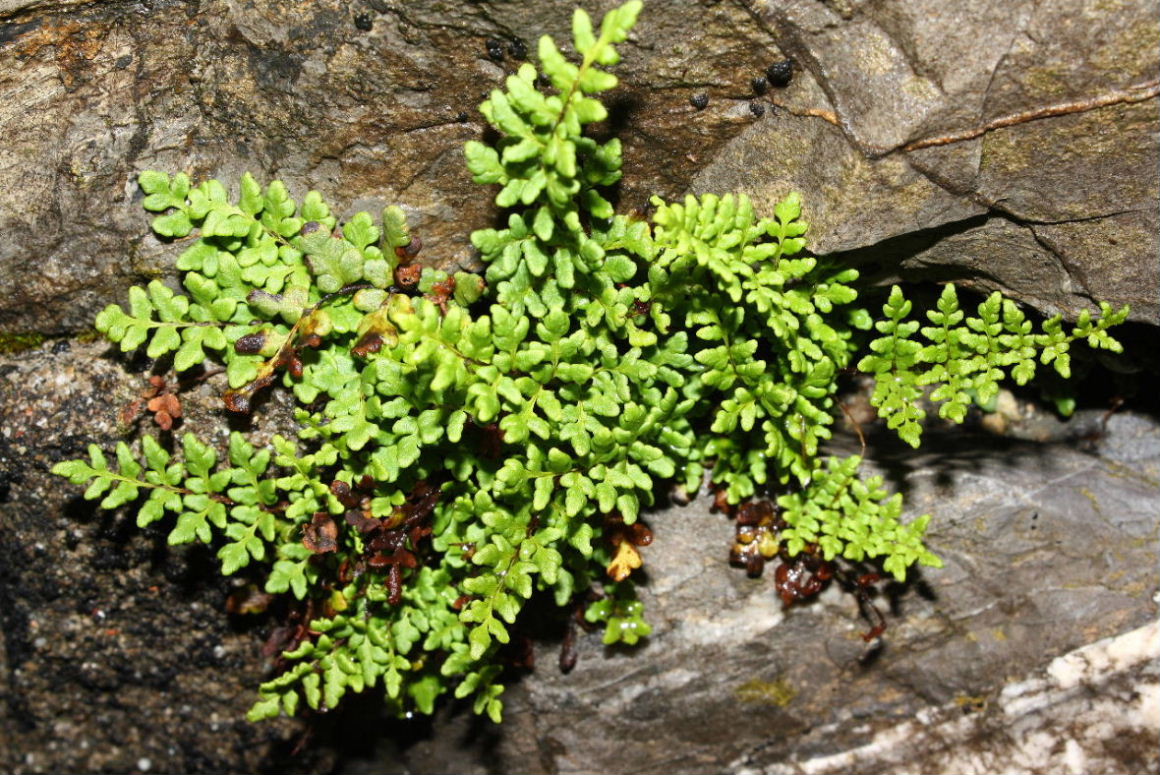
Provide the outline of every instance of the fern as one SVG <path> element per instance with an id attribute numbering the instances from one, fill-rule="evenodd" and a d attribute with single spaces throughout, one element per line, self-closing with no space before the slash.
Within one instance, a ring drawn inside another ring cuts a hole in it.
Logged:
<path id="1" fill-rule="evenodd" d="M 763 558 L 804 554 L 877 562 L 900 581 L 915 564 L 941 564 L 922 541 L 929 516 L 903 525 L 901 497 L 858 475 L 859 457 L 827 458 L 839 374 L 850 369 L 871 325 L 880 333 L 857 367 L 879 377 L 873 403 L 906 441 L 918 445 L 923 415 L 919 399 L 928 385 L 947 419 L 962 421 L 970 395 L 986 397 L 1006 375 L 1025 383 L 1042 362 L 1066 376 L 1071 343 L 1118 349 L 1107 332 L 1127 311 L 1082 317 L 1067 334 L 1057 318 L 1035 334 L 1015 305 L 994 295 L 967 318 L 949 285 L 924 327 L 908 318 L 912 306 L 895 287 L 877 324 L 856 302 L 857 271 L 806 255 L 800 199 L 790 194 L 765 219 L 745 196 L 691 196 L 676 204 L 656 199 L 652 224 L 614 213 L 608 190 L 622 175 L 619 141 L 596 142 L 583 129 L 608 117 L 598 95 L 617 86 L 610 71 L 642 7 L 634 0 L 606 14 L 597 29 L 581 9 L 573 17 L 574 63 L 547 37 L 539 45 L 540 68 L 525 63 L 480 108 L 500 139 L 466 144 L 467 166 L 477 183 L 493 186 L 507 226 L 471 234 L 485 268 L 484 277 L 419 268 L 420 241 L 397 206 L 339 222 L 316 191 L 297 202 L 280 182 L 263 187 L 246 174 L 234 199 L 221 183 L 149 171 L 139 177 L 156 234 L 192 240 L 177 261 L 185 294 L 157 282 L 130 291 L 128 311 L 112 304 L 98 316 L 98 327 L 111 341 L 154 358 L 172 357 L 177 372 L 214 362 L 227 370 L 226 408 L 249 413 L 257 395 L 279 383 L 296 397 L 297 439 L 275 438 L 265 450 L 233 432 L 225 455 L 188 433 L 175 451 L 153 438 L 117 445 L 115 467 L 99 449 L 55 468 L 106 509 L 136 504 L 138 525 L 168 524 L 170 542 L 217 545 L 224 575 L 258 565 L 268 593 L 289 596 L 312 616 L 281 654 L 285 671 L 261 685 L 250 719 L 334 708 L 346 694 L 381 686 L 395 711 L 431 713 L 439 696 L 473 697 L 475 710 L 498 721 L 502 711 L 501 661 L 527 600 L 539 592 L 569 607 L 603 583 L 604 596 L 586 607 L 587 620 L 605 624 L 605 643 L 633 644 L 650 633 L 631 583 L 651 534 L 638 522 L 662 481 L 697 490 L 707 474 L 723 500 L 735 504 L 770 490 L 780 494 L 781 529 L 766 518 L 753 545 Z"/>
<path id="2" fill-rule="evenodd" d="M 1094 320 L 1086 309 L 1068 334 L 1064 330 L 1061 316 L 1043 322 L 1043 333 L 1032 333 L 1032 325 L 1015 303 L 995 292 L 977 307 L 978 317 L 969 317 L 960 309 L 954 285 L 946 285 L 935 308 L 925 314 L 932 325 L 920 327 L 919 321 L 906 321 L 912 306 L 895 285 L 883 310 L 885 319 L 875 325 L 883 336 L 869 343 L 872 353 L 859 361 L 858 368 L 876 376 L 876 388 L 871 402 L 906 442 L 918 448 L 925 411 L 918 403 L 925 386 L 937 385 L 929 398 L 940 404 L 939 417 L 961 423 L 974 399 L 984 404 L 998 393 L 1000 382 L 1009 377 L 1022 386 L 1034 378 L 1038 363 L 1053 365 L 1060 377 L 1070 377 L 1070 346 L 1076 340 L 1085 340 L 1090 347 L 1121 353 L 1122 347 L 1106 330 L 1128 319 L 1128 307 L 1115 311 L 1102 302 L 1100 316 Z M 929 344 L 910 338 L 918 331 Z"/>

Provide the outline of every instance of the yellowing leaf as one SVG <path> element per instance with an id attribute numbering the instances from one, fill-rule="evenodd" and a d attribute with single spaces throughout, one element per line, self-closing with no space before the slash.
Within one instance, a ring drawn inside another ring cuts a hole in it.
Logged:
<path id="1" fill-rule="evenodd" d="M 608 576 L 618 582 L 627 579 L 634 570 L 642 566 L 642 559 L 636 547 L 628 541 L 621 541 L 617 548 L 616 555 L 607 567 Z"/>

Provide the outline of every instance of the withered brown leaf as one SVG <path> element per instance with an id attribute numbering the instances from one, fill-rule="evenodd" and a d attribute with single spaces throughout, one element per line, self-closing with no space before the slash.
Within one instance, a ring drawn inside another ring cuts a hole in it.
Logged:
<path id="1" fill-rule="evenodd" d="M 319 554 L 337 551 L 338 526 L 330 515 L 324 512 L 318 512 L 314 514 L 311 524 L 303 526 L 303 545 L 313 553 Z"/>

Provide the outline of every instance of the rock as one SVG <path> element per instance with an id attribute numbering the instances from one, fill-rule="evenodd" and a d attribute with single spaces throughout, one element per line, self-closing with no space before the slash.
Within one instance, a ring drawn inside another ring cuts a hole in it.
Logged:
<path id="1" fill-rule="evenodd" d="M 733 524 L 709 511 L 706 496 L 647 517 L 658 538 L 644 551 L 646 582 L 640 590 L 655 632 L 643 649 L 604 648 L 598 632 L 581 636 L 579 666 L 565 677 L 555 669 L 559 644 L 548 641 L 537 648 L 538 671 L 509 686 L 505 726 L 497 729 L 460 707 L 445 709 L 434 724 L 386 722 L 373 695 L 317 722 L 315 743 L 291 756 L 302 729 L 297 722 L 251 725 L 242 719 L 269 664 L 261 649 L 277 619 L 228 616 L 223 609 L 239 582 L 221 580 L 210 550 L 166 547 L 163 529 L 137 529 L 126 514 L 101 514 L 46 471 L 55 461 L 80 456 L 90 441 L 108 448 L 124 433 L 119 415 L 147 384 L 143 361 L 126 360 L 103 344 L 50 344 L 0 362 L 0 523 L 7 559 L 0 574 L 0 769 L 12 772 L 130 770 L 144 757 L 159 771 L 294 770 L 382 771 L 404 766 L 408 772 L 546 771 L 829 772 L 907 767 L 956 769 L 966 760 L 992 770 L 1024 765 L 1043 729 L 1072 728 L 1076 746 L 1042 752 L 1039 769 L 1081 760 L 1095 769 L 1154 770 L 1156 729 L 1144 723 L 1155 695 L 1154 665 L 1123 656 L 1130 642 L 1156 643 L 1142 628 L 1156 619 L 1156 503 L 1160 496 L 1160 424 L 1144 414 L 1088 412 L 1063 426 L 1037 423 L 1018 402 L 1006 409 L 1019 433 L 1043 439 L 1083 436 L 1087 441 L 1034 443 L 934 430 L 921 456 L 870 435 L 872 460 L 909 498 L 909 515 L 933 512 L 931 543 L 947 565 L 878 601 L 892 611 L 881 647 L 871 649 L 859 636 L 868 629 L 853 599 L 831 588 L 818 603 L 785 611 L 773 591 L 771 574 L 754 580 L 726 563 Z M 219 415 L 220 374 L 182 393 L 185 427 L 225 442 Z M 270 399 L 257 409 L 268 432 L 290 423 L 280 402 Z M 1099 669 L 1081 681 L 1062 681 L 1063 667 L 1084 659 Z M 1108 750 L 1100 745 L 1109 715 L 1129 743 Z M 1119 659 L 1103 665 L 1093 656 L 1100 648 Z M 386 759 L 374 759 L 373 740 L 392 752 Z"/>
<path id="2" fill-rule="evenodd" d="M 6 129 L 5 153 L 0 154 L 0 188 L 21 193 L 0 202 L 0 331 L 56 333 L 88 330 L 94 313 L 146 278 L 170 274 L 179 245 L 161 243 L 151 235 L 135 177 L 140 170 L 186 171 L 198 180 L 214 176 L 234 187 L 247 169 L 262 180 L 280 177 L 297 197 L 318 188 L 341 216 L 396 203 L 403 205 L 426 246 L 422 258 L 440 267 L 475 266 L 469 231 L 492 224 L 492 195 L 469 181 L 461 146 L 484 131 L 477 104 L 521 63 L 509 51 L 497 62 L 488 57 L 487 39 L 536 41 L 544 32 L 569 40 L 571 3 L 529 14 L 518 7 L 471 3 L 385 3 L 370 30 L 359 29 L 355 17 L 368 9 L 338 0 L 252 4 L 213 0 L 194 6 L 180 2 L 6 3 L 0 10 L 0 113 Z M 645 208 L 652 193 L 674 196 L 685 190 L 692 171 L 753 118 L 710 109 L 691 122 L 685 84 L 696 83 L 724 92 L 737 72 L 748 78 L 764 66 L 762 53 L 773 45 L 741 10 L 724 5 L 699 14 L 704 32 L 720 42 L 711 58 L 689 43 L 681 14 L 652 14 L 641 25 L 638 37 L 671 53 L 659 59 L 629 47 L 619 74 L 632 88 L 613 94 L 613 122 L 631 127 L 624 137 L 633 180 L 621 190 L 622 205 Z M 593 4 L 594 13 L 615 5 L 607 1 Z"/>
<path id="3" fill-rule="evenodd" d="M 256 726 L 243 718 L 254 698 L 255 683 L 271 665 L 261 649 L 270 626 L 225 612 L 227 598 L 251 580 L 224 580 L 212 551 L 203 547 L 167 547 L 164 530 L 137 528 L 131 515 L 99 512 L 48 470 L 57 461 L 85 456 L 89 442 L 109 450 L 128 429 L 119 426 L 121 410 L 147 385 L 146 374 L 126 372 L 120 359 L 103 357 L 107 344 L 74 345 L 58 353 L 52 345 L 0 363 L 0 526 L 4 558 L 0 572 L 0 771 L 18 773 L 97 771 L 130 772 L 143 757 L 159 772 L 257 771 L 268 764 L 298 772 L 327 766 L 327 751 L 288 756 L 302 730 L 295 721 Z M 182 394 L 186 428 L 203 428 L 220 413 L 218 376 L 213 386 L 204 384 Z M 213 439 L 223 443 L 228 429 L 221 424 Z M 261 411 L 269 417 L 278 406 L 268 403 Z"/>
<path id="4" fill-rule="evenodd" d="M 879 730 L 867 744 L 835 754 L 755 766 L 752 759 L 730 763 L 737 773 L 797 774 L 801 773 L 918 771 L 969 773 L 973 775 L 999 771 L 1118 772 L 1153 770 L 1157 761 L 1154 719 L 1160 714 L 1160 670 L 1155 659 L 1160 626 L 1155 621 L 1124 634 L 1104 639 L 1054 659 L 1025 680 L 1010 683 L 994 697 L 960 697 L 954 702 L 921 710 L 911 720 Z"/>
<path id="5" fill-rule="evenodd" d="M 612 95 L 610 127 L 624 138 L 627 176 L 618 193 L 622 210 L 645 209 L 652 193 L 673 198 L 688 190 L 745 191 L 766 207 L 792 187 L 804 192 L 815 250 L 922 278 L 963 280 L 982 289 L 1002 289 L 1048 313 L 1073 314 L 1096 298 L 1133 305 L 1135 319 L 1156 323 L 1158 314 L 1156 137 L 1154 52 L 1160 34 L 1149 3 L 986 3 L 967 14 L 934 1 L 880 9 L 868 3 L 793 3 L 753 7 L 682 0 L 645 13 L 618 71 L 624 85 Z M 467 235 L 494 218 L 489 199 L 464 174 L 460 146 L 483 132 L 477 104 L 517 64 L 515 40 L 534 41 L 544 32 L 567 39 L 570 1 L 528 13 L 518 7 L 467 2 L 358 5 L 331 0 L 253 5 L 226 0 L 201 3 L 46 3 L 11 0 L 0 6 L 0 84 L 8 150 L 0 158 L 0 188 L 21 193 L 0 203 L 0 331 L 54 333 L 85 331 L 95 312 L 145 278 L 169 274 L 177 248 L 151 236 L 134 176 L 150 167 L 234 182 L 247 169 L 263 180 L 280 176 L 297 196 L 318 188 L 342 215 L 395 203 L 405 205 L 428 246 L 423 258 L 443 268 L 476 266 Z M 754 100 L 752 80 L 789 55 L 795 60 L 793 81 Z M 693 91 L 711 99 L 701 112 L 687 102 Z M 760 121 L 750 105 L 775 108 Z M 500 42 L 498 60 L 489 55 L 487 40 Z M 696 43 L 689 40 L 689 19 L 697 19 Z M 970 244 L 954 237 L 979 228 Z M 591 3 L 596 14 L 615 3 Z"/>
<path id="6" fill-rule="evenodd" d="M 1125 658 L 1074 686 L 1060 679 L 1066 667 L 1153 637 L 1156 550 L 1157 424 L 1138 414 L 1083 418 L 1087 450 L 954 436 L 938 442 L 939 456 L 877 455 L 911 499 L 911 514 L 934 511 L 933 537 L 948 566 L 892 598 L 898 610 L 880 650 L 867 652 L 855 602 L 831 590 L 818 605 L 784 612 L 763 580 L 726 567 L 730 524 L 700 501 L 651 517 L 659 539 L 646 550 L 653 638 L 641 651 L 605 650 L 594 633 L 582 639 L 580 666 L 567 678 L 553 673 L 553 646 L 540 648 L 538 674 L 511 687 L 505 732 L 446 709 L 435 726 L 381 726 L 373 696 L 317 723 L 315 743 L 294 754 L 303 727 L 290 722 L 253 726 L 241 719 L 270 661 L 261 655 L 273 620 L 230 618 L 222 611 L 235 586 L 219 579 L 210 552 L 166 547 L 163 532 L 95 511 L 47 471 L 53 463 L 123 437 L 117 414 L 143 390 L 147 364 L 107 354 L 105 346 L 52 341 L 0 361 L 0 698 L 0 769 L 5 771 L 258 770 L 387 769 L 365 749 L 388 728 L 399 734 L 408 771 L 815 771 L 917 769 L 1015 768 L 1045 730 L 1072 728 L 1075 745 L 1043 753 L 1039 769 L 1156 769 L 1155 729 L 1137 721 L 1154 706 L 1156 675 L 1149 665 Z M 742 190 L 766 208 L 792 188 L 803 191 L 815 251 L 859 265 L 878 281 L 953 279 L 981 290 L 1001 289 L 1045 312 L 1073 315 L 1096 299 L 1132 304 L 1136 321 L 1158 322 L 1156 50 L 1160 29 L 1149 2 L 982 2 L 967 12 L 937 0 L 892 5 L 849 0 L 748 4 L 677 1 L 647 10 L 621 65 L 608 128 L 624 139 L 627 176 L 617 193 L 621 210 L 646 209 L 650 194 Z M 89 330 L 94 313 L 148 277 L 170 277 L 179 246 L 151 237 L 134 178 L 141 169 L 185 170 L 197 178 L 282 177 L 297 196 L 317 187 L 342 215 L 402 203 L 427 246 L 422 257 L 443 267 L 474 266 L 468 233 L 491 223 L 495 211 L 462 170 L 461 145 L 484 132 L 476 104 L 517 65 L 515 39 L 567 38 L 571 1 L 527 6 L 469 2 L 172 2 L 0 0 L 0 191 L 0 343 Z M 185 425 L 224 437 L 213 383 L 184 394 Z M 789 56 L 795 63 L 791 83 L 755 97 L 752 80 Z M 1124 744 L 1100 750 L 1101 729 L 1121 732 Z M 1022 429 L 1038 439 L 1055 431 L 1042 424 Z M 693 92 L 710 97 L 700 112 L 687 102 Z"/>
<path id="7" fill-rule="evenodd" d="M 1048 313 L 1072 316 L 1096 299 L 1133 306 L 1133 318 L 1155 324 L 1160 318 L 1160 271 L 1154 258 L 1160 246 L 1160 190 L 1154 170 L 1158 149 L 1155 99 L 1160 92 L 1155 53 L 1160 34 L 1153 7 L 1141 2 L 1102 4 L 1081 1 L 1050 4 L 987 2 L 964 10 L 934 0 L 882 8 L 864 3 L 790 3 L 756 12 L 805 70 L 782 99 L 780 119 L 755 125 L 727 144 L 692 182 L 695 191 L 743 190 L 767 208 L 790 189 L 801 190 L 813 228 L 812 248 L 859 264 L 872 262 L 887 270 L 881 280 L 954 279 L 983 290 L 1001 290 Z"/>

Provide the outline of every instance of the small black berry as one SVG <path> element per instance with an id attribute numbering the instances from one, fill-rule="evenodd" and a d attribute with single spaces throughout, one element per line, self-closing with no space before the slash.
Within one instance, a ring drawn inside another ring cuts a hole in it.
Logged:
<path id="1" fill-rule="evenodd" d="M 528 51 L 526 43 L 520 38 L 514 38 L 508 45 L 508 53 L 515 59 L 521 61 L 526 60 L 528 55 Z"/>
<path id="2" fill-rule="evenodd" d="M 690 104 L 698 110 L 704 109 L 709 103 L 709 98 L 707 94 L 703 93 L 694 94 L 690 99 Z"/>
<path id="3" fill-rule="evenodd" d="M 373 27 L 373 21 L 370 15 L 365 13 L 359 13 L 354 18 L 354 23 L 357 29 L 364 31 L 370 31 Z"/>
<path id="4" fill-rule="evenodd" d="M 793 60 L 788 58 L 772 64 L 767 68 L 766 74 L 769 84 L 779 88 L 787 86 L 791 81 L 793 74 Z"/>
<path id="5" fill-rule="evenodd" d="M 765 108 L 764 104 L 757 102 L 749 102 L 749 108 L 753 116 L 760 118 L 765 114 Z"/>
<path id="6" fill-rule="evenodd" d="M 766 78 L 762 76 L 752 78 L 751 85 L 753 93 L 757 95 L 764 95 L 768 89 L 768 82 Z"/>
<path id="7" fill-rule="evenodd" d="M 503 44 L 500 40 L 493 38 L 489 38 L 486 42 L 487 53 L 489 58 L 496 62 L 502 62 L 504 58 Z"/>

